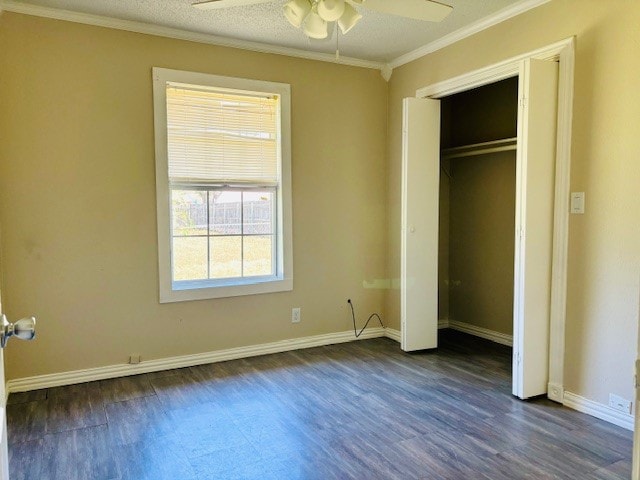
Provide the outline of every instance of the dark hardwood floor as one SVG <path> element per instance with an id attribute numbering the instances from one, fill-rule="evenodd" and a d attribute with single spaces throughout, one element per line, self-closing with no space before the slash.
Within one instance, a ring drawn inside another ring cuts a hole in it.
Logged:
<path id="1" fill-rule="evenodd" d="M 8 409 L 11 479 L 78 479 L 187 480 L 280 479 L 476 479 L 481 480 L 548 479 L 630 479 L 632 433 L 545 400 L 522 402 L 510 396 L 510 349 L 459 333 L 443 330 L 438 351 L 405 355 L 394 341 L 376 339 L 97 382 L 10 395 Z"/>

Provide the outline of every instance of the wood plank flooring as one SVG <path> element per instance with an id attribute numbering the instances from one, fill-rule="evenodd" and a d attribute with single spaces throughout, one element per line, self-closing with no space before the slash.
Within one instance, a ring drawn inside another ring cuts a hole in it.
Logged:
<path id="1" fill-rule="evenodd" d="M 483 480 L 545 479 L 620 480 L 630 478 L 632 433 L 545 400 L 522 402 L 510 396 L 510 348 L 455 332 L 442 331 L 438 351 L 406 354 L 390 339 L 376 339 L 111 380 L 11 395 L 7 406 L 11 479 L 63 480 L 212 480 L 392 479 Z"/>

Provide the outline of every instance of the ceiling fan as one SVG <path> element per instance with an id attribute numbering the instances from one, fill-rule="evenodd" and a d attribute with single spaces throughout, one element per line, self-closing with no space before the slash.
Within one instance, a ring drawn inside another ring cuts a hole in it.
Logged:
<path id="1" fill-rule="evenodd" d="M 284 14 L 288 21 L 296 28 L 301 28 L 308 37 L 316 39 L 323 39 L 329 37 L 329 24 L 335 21 L 344 35 L 351 30 L 363 16 L 353 6 L 359 5 L 377 12 L 430 22 L 440 22 L 452 11 L 453 7 L 431 0 L 289 0 L 284 6 Z M 271 2 L 275 0 L 207 0 L 194 3 L 193 7 L 204 10 L 219 9 Z"/>

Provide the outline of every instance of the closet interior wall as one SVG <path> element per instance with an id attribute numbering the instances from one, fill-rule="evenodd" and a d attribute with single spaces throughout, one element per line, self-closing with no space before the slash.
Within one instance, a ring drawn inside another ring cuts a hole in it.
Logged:
<path id="1" fill-rule="evenodd" d="M 447 159 L 446 149 L 468 145 L 517 137 L 518 79 L 515 77 L 444 98 L 441 105 L 441 142 L 442 148 L 440 185 L 439 292 L 439 319 L 453 320 L 509 335 L 513 334 L 515 198 L 516 188 L 516 148 L 506 151 Z"/>

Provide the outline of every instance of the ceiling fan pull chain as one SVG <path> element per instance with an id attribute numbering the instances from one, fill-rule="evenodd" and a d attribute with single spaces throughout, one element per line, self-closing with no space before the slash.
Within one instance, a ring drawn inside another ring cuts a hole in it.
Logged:
<path id="1" fill-rule="evenodd" d="M 339 41 L 340 29 L 338 28 L 336 28 L 336 61 L 338 61 L 340 57 L 339 48 Z"/>

